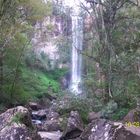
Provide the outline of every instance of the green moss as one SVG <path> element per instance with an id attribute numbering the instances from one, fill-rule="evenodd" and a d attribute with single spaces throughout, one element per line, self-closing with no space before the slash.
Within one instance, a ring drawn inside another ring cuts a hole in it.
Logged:
<path id="1" fill-rule="evenodd" d="M 13 117 L 11 121 L 12 124 L 14 122 L 18 124 L 19 123 L 24 123 L 22 122 L 23 116 L 23 114 L 19 113 L 18 113 L 14 116 Z"/>
<path id="2" fill-rule="evenodd" d="M 20 112 L 17 113 L 17 114 L 13 116 L 9 125 L 12 123 L 22 124 L 26 125 L 29 129 L 31 131 L 35 129 L 33 125 L 32 124 L 32 123 L 28 115 L 29 114 L 23 114 Z"/>
<path id="3" fill-rule="evenodd" d="M 7 106 L 11 106 L 21 104 L 23 105 L 27 103 L 28 101 L 33 100 L 37 100 L 45 97 L 46 94 L 50 94 L 50 95 L 54 94 L 57 95 L 57 94 L 62 92 L 60 92 L 60 88 L 61 90 L 59 80 L 62 75 L 64 75 L 65 71 L 66 70 L 60 70 L 56 69 L 55 71 L 50 71 L 44 72 L 38 69 L 32 69 L 29 67 L 24 63 L 25 64 L 20 65 L 18 71 L 19 71 L 15 82 L 14 81 L 14 75 L 4 80 L 6 81 L 5 84 L 3 86 L 3 91 L 2 97 L 0 100 L 0 102 L 6 105 Z"/>
<path id="4" fill-rule="evenodd" d="M 45 93 L 54 93 L 59 92 L 60 88 L 60 85 L 58 81 L 52 78 L 54 77 L 52 76 L 47 73 L 42 72 L 38 70 L 32 70 L 29 68 L 24 67 L 23 69 L 22 67 L 22 73 L 23 83 L 23 87 L 25 92 L 31 95 L 32 98 L 41 98 L 44 94 Z"/>

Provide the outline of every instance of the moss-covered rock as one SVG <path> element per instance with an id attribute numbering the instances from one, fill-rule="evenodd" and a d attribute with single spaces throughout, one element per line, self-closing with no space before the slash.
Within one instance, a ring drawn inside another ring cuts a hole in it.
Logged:
<path id="1" fill-rule="evenodd" d="M 3 140 L 8 140 L 10 139 L 19 140 L 19 139 L 22 140 L 28 139 L 37 140 L 35 139 L 40 140 L 40 136 L 38 136 L 38 135 L 32 124 L 30 114 L 27 108 L 21 107 L 23 106 L 19 106 L 8 110 L 0 115 L 0 139 Z"/>

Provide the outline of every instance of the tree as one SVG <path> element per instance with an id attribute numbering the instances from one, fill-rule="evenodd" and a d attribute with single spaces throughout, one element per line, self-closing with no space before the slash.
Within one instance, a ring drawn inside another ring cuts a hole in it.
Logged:
<path id="1" fill-rule="evenodd" d="M 36 22 L 37 20 L 41 20 L 44 16 L 50 15 L 52 11 L 52 7 L 50 2 L 49 1 L 46 5 L 42 0 L 13 0 L 15 1 L 7 0 L 1 0 L 0 3 L 0 54 L 0 81 L 1 81 L 0 85 L 1 93 L 4 97 L 8 96 L 6 92 L 7 90 L 11 90 L 11 96 L 12 98 L 13 91 L 15 84 L 16 83 L 19 76 L 19 67 L 22 61 L 22 57 L 24 56 L 24 50 L 28 47 L 30 43 L 33 26 Z M 7 78 L 8 76 L 10 79 L 10 83 L 9 87 L 6 86 Z M 15 53 L 13 55 L 12 51 L 13 52 Z M 8 61 L 7 57 L 8 58 L 10 59 Z M 11 58 L 8 57 L 11 56 Z"/>
<path id="2" fill-rule="evenodd" d="M 90 53 L 87 54 L 88 58 L 93 60 L 98 63 L 102 71 L 105 76 L 106 89 L 106 93 L 108 93 L 110 98 L 117 96 L 117 92 L 120 92 L 119 96 L 123 94 L 128 95 L 129 92 L 132 96 L 132 90 L 128 91 L 128 87 L 130 86 L 127 81 L 131 82 L 135 79 L 135 89 L 137 86 L 137 94 L 139 90 L 138 86 L 139 82 L 139 81 L 137 77 L 136 76 L 139 72 L 135 68 L 137 64 L 136 64 L 138 59 L 140 59 L 138 56 L 139 54 L 139 38 L 139 31 L 140 29 L 138 25 L 140 17 L 139 14 L 140 9 L 139 8 L 139 2 L 137 1 L 125 0 L 115 0 L 117 1 L 112 0 L 100 1 L 101 0 L 97 1 L 91 0 L 93 1 L 88 1 L 91 5 L 90 9 L 83 5 L 82 6 L 87 12 L 91 17 L 92 21 L 92 36 L 90 37 L 92 41 L 91 45 L 92 47 L 84 49 L 87 51 L 88 49 Z M 130 67 L 127 70 L 123 68 Z M 132 77 L 131 72 L 134 74 Z"/>

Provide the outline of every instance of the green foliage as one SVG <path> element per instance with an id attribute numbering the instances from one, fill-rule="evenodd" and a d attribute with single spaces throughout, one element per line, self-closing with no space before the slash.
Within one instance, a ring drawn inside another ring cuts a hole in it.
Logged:
<path id="1" fill-rule="evenodd" d="M 84 123 L 88 123 L 88 119 L 87 116 L 88 118 L 88 113 L 92 111 L 92 109 L 86 101 L 82 99 L 74 99 L 73 101 L 72 99 L 71 105 L 72 103 L 72 107 L 73 109 L 78 111 Z"/>
<path id="2" fill-rule="evenodd" d="M 29 87 L 25 83 L 25 81 L 29 79 L 23 79 L 23 75 L 32 76 L 33 76 L 32 71 L 26 72 L 28 71 L 24 61 L 26 56 L 25 54 L 31 46 L 30 42 L 31 38 L 31 35 L 33 27 L 37 20 L 41 20 L 44 16 L 50 16 L 52 12 L 52 6 L 51 2 L 47 2 L 47 4 L 46 4 L 41 0 L 16 0 L 12 1 L 6 0 L 1 0 L 0 3 L 0 27 L 1 25 L 0 32 L 0 50 L 1 54 L 0 61 L 0 79 L 1 83 L 0 88 L 2 89 L 0 103 L 2 103 L 7 106 L 12 105 L 20 104 L 24 104 L 34 97 L 35 95 L 40 93 L 41 92 L 39 91 L 44 91 L 45 87 L 41 90 L 41 85 L 45 86 L 45 84 L 43 84 L 47 81 L 43 78 L 47 76 L 45 75 L 41 76 L 41 80 L 37 78 L 38 82 L 37 83 L 37 92 L 35 88 L 34 87 L 34 91 L 37 93 L 35 94 L 30 94 L 30 91 L 33 91 L 31 86 L 31 90 L 28 89 Z M 55 90 L 56 92 L 58 88 L 58 84 L 53 81 L 52 83 L 55 83 L 53 87 L 54 92 Z M 40 86 L 38 83 L 41 81 L 41 82 Z M 45 57 L 43 61 L 47 60 L 45 59 Z M 28 90 L 24 90 L 27 88 Z M 51 78 L 50 81 L 52 80 Z"/>
<path id="3" fill-rule="evenodd" d="M 24 104 L 28 102 L 30 100 L 36 100 L 40 98 L 45 97 L 45 94 L 49 93 L 50 94 L 54 94 L 59 92 L 60 88 L 60 87 L 59 83 L 58 78 L 59 80 L 58 75 L 56 76 L 52 73 L 44 73 L 38 70 L 28 68 L 24 66 L 21 67 L 20 78 L 16 83 L 12 91 L 13 95 L 13 99 L 11 101 L 11 87 L 12 81 L 9 81 L 9 78 L 8 78 L 6 83 L 4 87 L 3 85 L 4 94 L 5 93 L 2 97 L 0 101 L 1 102 L 8 105 L 11 104 Z M 11 79 L 13 78 L 11 77 L 10 77 Z"/>
<path id="4" fill-rule="evenodd" d="M 11 88 L 11 84 L 8 84 L 3 87 L 4 93 L 2 96 L 2 100 L 0 100 L 0 102 L 2 102 L 4 104 L 9 106 L 10 105 L 15 105 L 22 104 L 22 105 L 27 103 L 28 102 L 30 98 L 30 94 L 26 93 L 23 89 L 23 85 L 19 83 L 20 84 L 16 84 L 13 89 L 11 92 Z M 12 93 L 13 94 L 11 98 L 11 93 L 12 91 Z"/>
<path id="5" fill-rule="evenodd" d="M 48 56 L 43 51 L 39 53 L 38 54 L 32 51 L 28 51 L 25 57 L 25 61 L 27 65 L 28 66 L 33 69 L 33 68 L 43 71 L 41 72 L 45 72 L 49 73 L 51 78 L 57 80 L 67 72 L 67 69 L 66 68 L 60 69 L 56 67 L 58 66 L 54 67 L 52 66 L 51 61 L 56 61 L 54 60 L 50 60 Z"/>
<path id="6" fill-rule="evenodd" d="M 111 119 L 116 121 L 121 120 L 126 116 L 129 111 L 129 109 L 127 108 L 120 108 L 117 110 L 116 111 L 113 115 L 112 113 Z"/>
<path id="7" fill-rule="evenodd" d="M 49 1 L 46 5 L 40 0 L 24 0 L 20 1 L 16 0 L 17 1 L 10 1 L 8 4 L 7 1 L 1 1 L 0 6 L 2 7 L 0 11 L 0 20 L 1 20 L 0 24 L 2 28 L 1 28 L 0 32 L 1 34 L 0 38 L 0 43 L 5 45 L 2 49 L 3 53 L 1 58 L 3 62 L 1 66 L 2 68 L 1 75 L 4 77 L 0 77 L 3 81 L 2 86 L 2 94 L 1 92 L 2 97 L 0 101 L 2 103 L 7 106 L 8 105 L 24 104 L 28 102 L 30 100 L 34 98 L 36 98 L 48 90 L 48 87 L 51 86 L 52 90 L 52 92 L 57 92 L 59 88 L 59 86 L 58 82 L 52 79 L 47 77 L 44 73 L 39 71 L 40 70 L 31 71 L 33 70 L 27 68 L 24 61 L 26 56 L 25 53 L 30 53 L 28 49 L 31 45 L 30 42 L 30 38 L 29 34 L 32 32 L 32 28 L 31 24 L 44 17 L 45 16 L 50 15 L 52 11 L 51 4 Z M 41 63 L 40 68 L 41 69 L 47 69 L 45 68 L 50 66 L 46 63 L 47 57 L 43 55 L 41 55 L 39 59 Z M 33 56 L 28 59 L 30 63 L 35 65 L 36 61 L 36 57 Z M 11 18 L 6 19 L 8 18 L 7 17 L 13 17 Z M 5 44 L 5 38 L 7 39 Z M 34 54 L 29 54 L 32 55 Z"/>
<path id="8" fill-rule="evenodd" d="M 54 79 L 50 78 L 50 74 L 46 74 L 38 70 L 32 69 L 34 70 L 32 70 L 28 68 L 23 68 L 22 71 L 23 81 L 23 85 L 24 91 L 28 93 L 31 97 L 36 98 L 40 98 L 40 96 L 44 97 L 44 93 L 50 93 L 51 91 L 51 94 L 55 93 L 59 91 L 60 87 L 59 82 Z"/>
<path id="9" fill-rule="evenodd" d="M 118 1 L 108 0 L 110 1 L 104 1 L 104 6 L 99 11 L 93 4 L 93 10 L 90 18 L 95 18 L 95 22 L 91 23 L 94 28 L 92 30 L 85 32 L 85 40 L 87 40 L 85 44 L 85 48 L 84 52 L 85 56 L 84 58 L 86 75 L 85 76 L 86 91 L 90 94 L 97 95 L 93 94 L 98 90 L 104 90 L 104 95 L 100 96 L 103 101 L 106 93 L 107 94 L 108 100 L 113 99 L 117 103 L 119 108 L 127 108 L 131 109 L 132 107 L 136 107 L 136 103 L 135 98 L 139 97 L 140 89 L 140 79 L 139 74 L 140 65 L 139 67 L 140 55 L 140 44 L 139 40 L 140 36 L 140 11 L 139 6 L 134 5 L 128 1 L 125 1 L 119 9 L 117 9 Z M 107 110 L 105 109 L 104 113 L 110 111 L 109 107 Z M 95 63 L 99 63 L 99 68 L 96 67 Z M 111 13 L 115 11 L 114 18 Z M 108 113 L 103 116 L 109 117 Z M 116 12 L 114 7 L 116 6 Z M 122 114 L 121 110 L 119 113 Z M 108 7 L 113 7 L 111 9 Z M 97 33 L 99 35 L 94 35 Z"/>
<path id="10" fill-rule="evenodd" d="M 21 34 L 17 35 L 17 38 L 14 38 L 13 46 L 11 47 L 7 47 L 6 50 L 6 54 L 4 58 L 4 64 L 3 68 L 4 72 L 4 79 L 3 92 L 2 97 L 0 101 L 1 102 L 7 105 L 22 104 L 26 104 L 29 100 L 36 99 L 44 97 L 46 93 L 52 94 L 56 93 L 60 91 L 60 86 L 59 81 L 61 76 L 65 74 L 67 70 L 65 69 L 60 69 L 50 70 L 50 65 L 48 61 L 49 61 L 47 55 L 42 52 L 39 56 L 36 55 L 32 52 L 28 51 L 28 45 L 24 52 L 22 47 L 17 47 L 17 46 L 26 43 L 27 41 L 25 34 Z M 24 53 L 27 52 L 26 56 L 22 53 Z M 22 56 L 21 60 L 20 56 Z"/>
<path id="11" fill-rule="evenodd" d="M 79 100 L 80 101 L 76 100 L 74 101 L 72 101 L 70 107 L 68 108 L 64 108 L 59 110 L 59 113 L 62 114 L 64 115 L 62 116 L 67 116 L 68 118 L 69 113 L 73 110 L 74 111 L 78 111 L 84 123 L 87 124 L 88 122 L 88 117 L 87 119 L 88 113 L 92 110 L 90 110 L 88 105 L 84 102 L 84 105 L 83 102 Z"/>
<path id="12" fill-rule="evenodd" d="M 12 124 L 13 122 L 19 124 L 24 122 L 22 122 L 23 118 L 23 114 L 21 113 L 16 113 L 18 114 L 14 115 L 11 121 Z"/>
<path id="13" fill-rule="evenodd" d="M 0 113 L 4 112 L 6 110 L 5 105 L 1 103 L 0 106 Z"/>
<path id="14" fill-rule="evenodd" d="M 53 79 L 58 81 L 58 79 L 59 81 L 61 77 L 65 75 L 68 71 L 66 68 L 60 69 L 57 68 L 57 69 L 50 71 L 48 76 Z"/>
<path id="15" fill-rule="evenodd" d="M 30 129 L 28 130 L 32 132 L 34 129 L 34 128 L 29 117 L 30 116 L 26 116 L 30 114 L 23 114 L 20 112 L 16 113 L 12 118 L 10 123 L 24 124 L 25 125 Z"/>
<path id="16" fill-rule="evenodd" d="M 118 109 L 118 106 L 116 102 L 112 101 L 110 101 L 101 111 L 101 116 L 104 118 L 110 118 L 113 113 Z"/>
<path id="17" fill-rule="evenodd" d="M 28 19 L 36 19 L 34 20 L 39 19 L 47 15 L 48 16 L 52 14 L 52 6 L 51 2 L 48 1 L 47 4 L 46 4 L 40 0 L 27 0 L 24 2 L 24 6 L 26 3 L 26 6 L 30 8 L 29 12 L 31 13 L 29 13 L 30 15 Z"/>
<path id="18" fill-rule="evenodd" d="M 32 51 L 28 51 L 25 57 L 25 59 L 26 63 L 29 67 L 34 68 L 41 70 L 45 72 L 49 71 L 51 68 L 50 60 L 47 55 L 43 52 L 42 52 L 39 54 L 37 54 Z"/>
<path id="19" fill-rule="evenodd" d="M 65 92 L 64 99 L 67 102 L 65 103 L 64 104 L 62 108 L 60 107 L 58 107 L 58 112 L 65 117 L 65 116 L 68 117 L 69 113 L 72 111 L 78 111 L 84 123 L 87 124 L 88 122 L 88 113 L 92 111 L 99 111 L 101 109 L 101 105 L 99 108 L 99 102 L 96 101 L 98 100 L 91 98 L 79 97 L 72 95 L 66 95 L 66 94 Z M 63 98 L 61 95 L 60 100 L 63 100 Z"/>

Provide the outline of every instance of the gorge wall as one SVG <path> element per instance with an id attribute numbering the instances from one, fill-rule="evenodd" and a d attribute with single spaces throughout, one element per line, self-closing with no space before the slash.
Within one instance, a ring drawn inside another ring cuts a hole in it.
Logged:
<path id="1" fill-rule="evenodd" d="M 68 39 L 71 34 L 71 17 L 64 14 L 64 13 L 60 15 L 56 14 L 53 13 L 51 16 L 44 17 L 44 19 L 40 21 L 38 21 L 35 25 L 32 41 L 33 49 L 34 52 L 38 55 L 43 52 L 44 53 L 48 56 L 48 59 L 50 59 L 51 65 L 52 68 L 56 67 L 61 68 L 67 66 L 68 66 L 69 62 L 65 62 L 65 64 L 61 64 L 64 62 L 60 61 L 62 58 L 61 56 L 59 47 L 61 47 L 62 44 L 62 47 L 64 43 L 63 40 L 64 38 L 68 38 L 65 40 L 65 44 L 67 44 Z M 59 44 L 59 46 L 57 45 Z"/>

